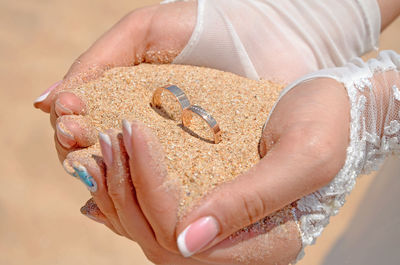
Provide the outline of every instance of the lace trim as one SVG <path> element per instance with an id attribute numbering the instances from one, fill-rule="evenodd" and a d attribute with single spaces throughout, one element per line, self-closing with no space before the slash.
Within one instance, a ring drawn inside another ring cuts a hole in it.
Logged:
<path id="1" fill-rule="evenodd" d="M 344 204 L 346 195 L 350 193 L 355 186 L 357 175 L 366 174 L 378 169 L 388 155 L 394 153 L 399 155 L 400 151 L 399 137 L 400 133 L 400 113 L 398 107 L 400 103 L 400 92 L 397 86 L 392 84 L 389 90 L 391 95 L 387 115 L 380 123 L 376 111 L 371 106 L 372 102 L 377 105 L 374 91 L 375 87 L 371 82 L 374 74 L 398 69 L 393 64 L 400 64 L 400 57 L 393 52 L 387 51 L 380 54 L 379 60 L 372 60 L 367 63 L 359 61 L 342 68 L 336 68 L 329 73 L 329 70 L 314 74 L 307 77 L 301 81 L 312 79 L 321 76 L 329 76 L 344 84 L 349 96 L 351 107 L 350 141 L 347 151 L 347 156 L 345 164 L 331 183 L 316 192 L 302 198 L 296 203 L 300 214 L 300 230 L 303 246 L 297 258 L 296 263 L 304 256 L 304 248 L 315 243 L 325 227 L 329 222 L 330 216 L 336 215 Z M 375 128 L 380 128 L 379 124 L 384 124 L 382 134 Z M 389 117 L 397 117 L 390 121 Z M 368 99 L 370 104 L 366 106 Z"/>
<path id="2" fill-rule="evenodd" d="M 348 86 L 347 89 L 351 103 L 351 110 L 350 143 L 347 149 L 347 158 L 344 166 L 330 184 L 315 192 L 307 196 L 300 199 L 297 204 L 298 210 L 303 213 L 300 218 L 300 228 L 303 245 L 302 249 L 297 258 L 296 262 L 305 257 L 304 248 L 309 245 L 313 245 L 321 234 L 323 230 L 329 223 L 330 216 L 336 215 L 344 204 L 346 195 L 354 188 L 356 182 L 356 178 L 360 173 L 360 165 L 363 161 L 361 154 L 365 153 L 365 145 L 359 138 L 361 130 L 360 122 L 362 118 L 363 104 L 363 98 L 358 99 L 355 86 Z"/>

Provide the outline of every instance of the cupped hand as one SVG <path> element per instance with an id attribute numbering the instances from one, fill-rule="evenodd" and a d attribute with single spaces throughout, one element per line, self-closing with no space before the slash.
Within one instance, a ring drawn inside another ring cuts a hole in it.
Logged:
<path id="1" fill-rule="evenodd" d="M 337 174 L 343 166 L 346 158 L 346 150 L 349 143 L 350 103 L 344 86 L 335 80 L 326 78 L 319 78 L 299 84 L 282 97 L 270 116 L 262 135 L 259 147 L 260 154 L 262 158 L 254 167 L 231 182 L 223 185 L 204 199 L 199 206 L 186 216 L 184 220 L 178 224 L 175 235 L 182 254 L 189 255 L 206 250 L 220 242 L 239 229 L 254 223 L 277 210 L 311 193 L 328 184 Z M 195 247 L 191 247 L 197 239 L 189 235 L 201 232 L 203 228 L 196 228 L 198 221 L 206 217 L 210 219 L 219 233 L 211 234 Z"/>
<path id="2" fill-rule="evenodd" d="M 34 106 L 50 114 L 51 125 L 56 128 L 56 146 L 61 162 L 69 152 L 79 148 L 87 147 L 93 144 L 93 139 L 81 123 L 71 119 L 65 122 L 64 126 L 55 126 L 62 116 L 85 115 L 85 103 L 74 94 L 67 91 L 82 83 L 90 81 L 102 75 L 103 72 L 113 67 L 130 66 L 142 63 L 171 63 L 188 42 L 196 22 L 196 2 L 178 2 L 164 5 L 157 5 L 135 10 L 127 15 L 102 36 L 86 51 L 76 59 L 63 79 L 52 86 L 47 90 L 34 102 Z"/>
<path id="3" fill-rule="evenodd" d="M 177 219 L 177 199 L 163 183 L 166 177 L 166 171 L 162 166 L 162 152 L 155 139 L 151 139 L 150 134 L 138 122 L 131 125 L 125 122 L 123 138 L 128 156 L 125 168 L 130 168 L 130 174 L 126 173 L 126 178 L 131 179 L 135 196 L 129 199 L 124 196 L 130 192 L 122 192 L 121 187 L 126 187 L 130 185 L 108 185 L 108 189 L 93 195 L 100 208 L 105 206 L 104 200 L 95 198 L 100 194 L 108 192 L 111 203 L 119 212 L 106 218 L 122 223 L 123 216 L 133 212 L 126 207 L 128 201 L 135 201 L 136 206 L 143 215 L 159 246 L 173 255 L 180 251 L 182 255 L 188 257 L 193 255 L 193 259 L 220 264 L 243 264 L 243 256 L 249 260 L 253 257 L 252 264 L 264 264 L 269 261 L 273 264 L 287 264 L 295 258 L 301 247 L 299 232 L 293 216 L 288 216 L 283 224 L 259 230 L 248 229 L 249 226 L 302 197 L 317 190 L 331 181 L 344 164 L 349 138 L 349 101 L 343 85 L 333 80 L 321 78 L 302 83 L 283 96 L 272 113 L 263 133 L 260 143 L 260 154 L 263 158 L 250 170 L 231 182 L 224 184 L 204 198 L 198 206 L 181 220 Z M 124 152 L 115 148 L 116 142 L 112 143 L 112 156 L 106 144 L 113 141 L 100 138 L 104 160 L 110 161 L 109 157 L 124 157 Z M 252 235 L 239 233 L 241 240 L 233 240 L 231 235 L 247 227 L 246 231 L 253 231 Z M 134 231 L 138 225 L 133 224 L 133 218 L 125 218 L 125 223 L 122 227 L 129 227 Z M 116 178 L 115 171 L 107 171 L 107 183 Z M 106 167 L 111 170 L 116 167 L 106 161 Z M 268 237 L 268 244 L 259 240 L 264 236 Z M 102 182 L 102 174 L 93 174 Z M 143 239 L 133 239 L 143 246 Z M 256 248 L 270 250 L 259 253 Z M 232 258 L 242 256 L 241 262 Z M 137 233 L 132 231 L 131 238 L 136 237 Z M 118 186 L 118 190 L 111 189 Z"/>

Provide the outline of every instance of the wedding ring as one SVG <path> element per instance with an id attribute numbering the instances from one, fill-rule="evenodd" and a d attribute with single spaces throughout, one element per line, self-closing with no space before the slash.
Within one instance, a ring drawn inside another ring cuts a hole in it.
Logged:
<path id="1" fill-rule="evenodd" d="M 219 126 L 216 120 L 202 108 L 196 105 L 192 105 L 187 108 L 183 110 L 182 117 L 182 121 L 184 126 L 186 127 L 190 126 L 193 113 L 197 115 L 203 119 L 208 125 L 211 129 L 214 135 L 214 140 L 215 144 L 217 144 L 222 141 L 221 131 Z"/>
<path id="2" fill-rule="evenodd" d="M 152 101 L 152 105 L 155 107 L 161 107 L 162 103 L 161 97 L 163 92 L 166 91 L 170 92 L 173 96 L 174 95 L 181 107 L 182 111 L 189 107 L 191 105 L 190 104 L 189 100 L 184 92 L 178 87 L 174 85 L 169 85 L 171 86 L 167 86 L 161 87 L 156 89 L 153 95 Z"/>

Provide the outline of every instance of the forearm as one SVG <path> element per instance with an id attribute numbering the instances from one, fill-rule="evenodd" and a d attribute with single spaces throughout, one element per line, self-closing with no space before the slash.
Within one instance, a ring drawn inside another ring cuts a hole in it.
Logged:
<path id="1" fill-rule="evenodd" d="M 398 0 L 377 0 L 378 2 L 381 14 L 381 24 L 382 22 L 381 29 L 382 31 L 400 15 L 400 1 Z"/>

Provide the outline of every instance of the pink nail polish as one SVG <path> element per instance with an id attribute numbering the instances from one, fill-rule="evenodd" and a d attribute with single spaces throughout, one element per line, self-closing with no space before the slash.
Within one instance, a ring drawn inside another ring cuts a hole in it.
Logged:
<path id="1" fill-rule="evenodd" d="M 132 152 L 132 130 L 131 123 L 124 119 L 122 122 L 123 132 L 123 139 L 126 151 L 131 158 Z"/>
<path id="2" fill-rule="evenodd" d="M 113 157 L 112 150 L 112 146 L 110 137 L 106 134 L 102 133 L 99 133 L 99 139 L 101 150 L 105 164 L 109 167 L 113 166 L 112 165 Z"/>
<path id="3" fill-rule="evenodd" d="M 181 253 L 185 257 L 189 257 L 191 256 L 200 250 L 213 240 L 218 235 L 219 231 L 219 226 L 217 221 L 213 217 L 209 216 L 210 217 L 205 217 L 198 220 L 187 227 L 178 237 L 177 241 L 178 247 Z"/>
<path id="4" fill-rule="evenodd" d="M 63 81 L 61 80 L 57 82 L 52 85 L 43 92 L 34 102 L 34 104 L 36 104 L 44 101 L 50 93 L 53 90 Z"/>
<path id="5" fill-rule="evenodd" d="M 56 132 L 57 138 L 60 144 L 64 147 L 68 149 L 72 148 L 76 143 L 75 139 L 71 133 L 66 129 L 64 124 L 62 123 L 57 123 L 56 126 Z"/>

